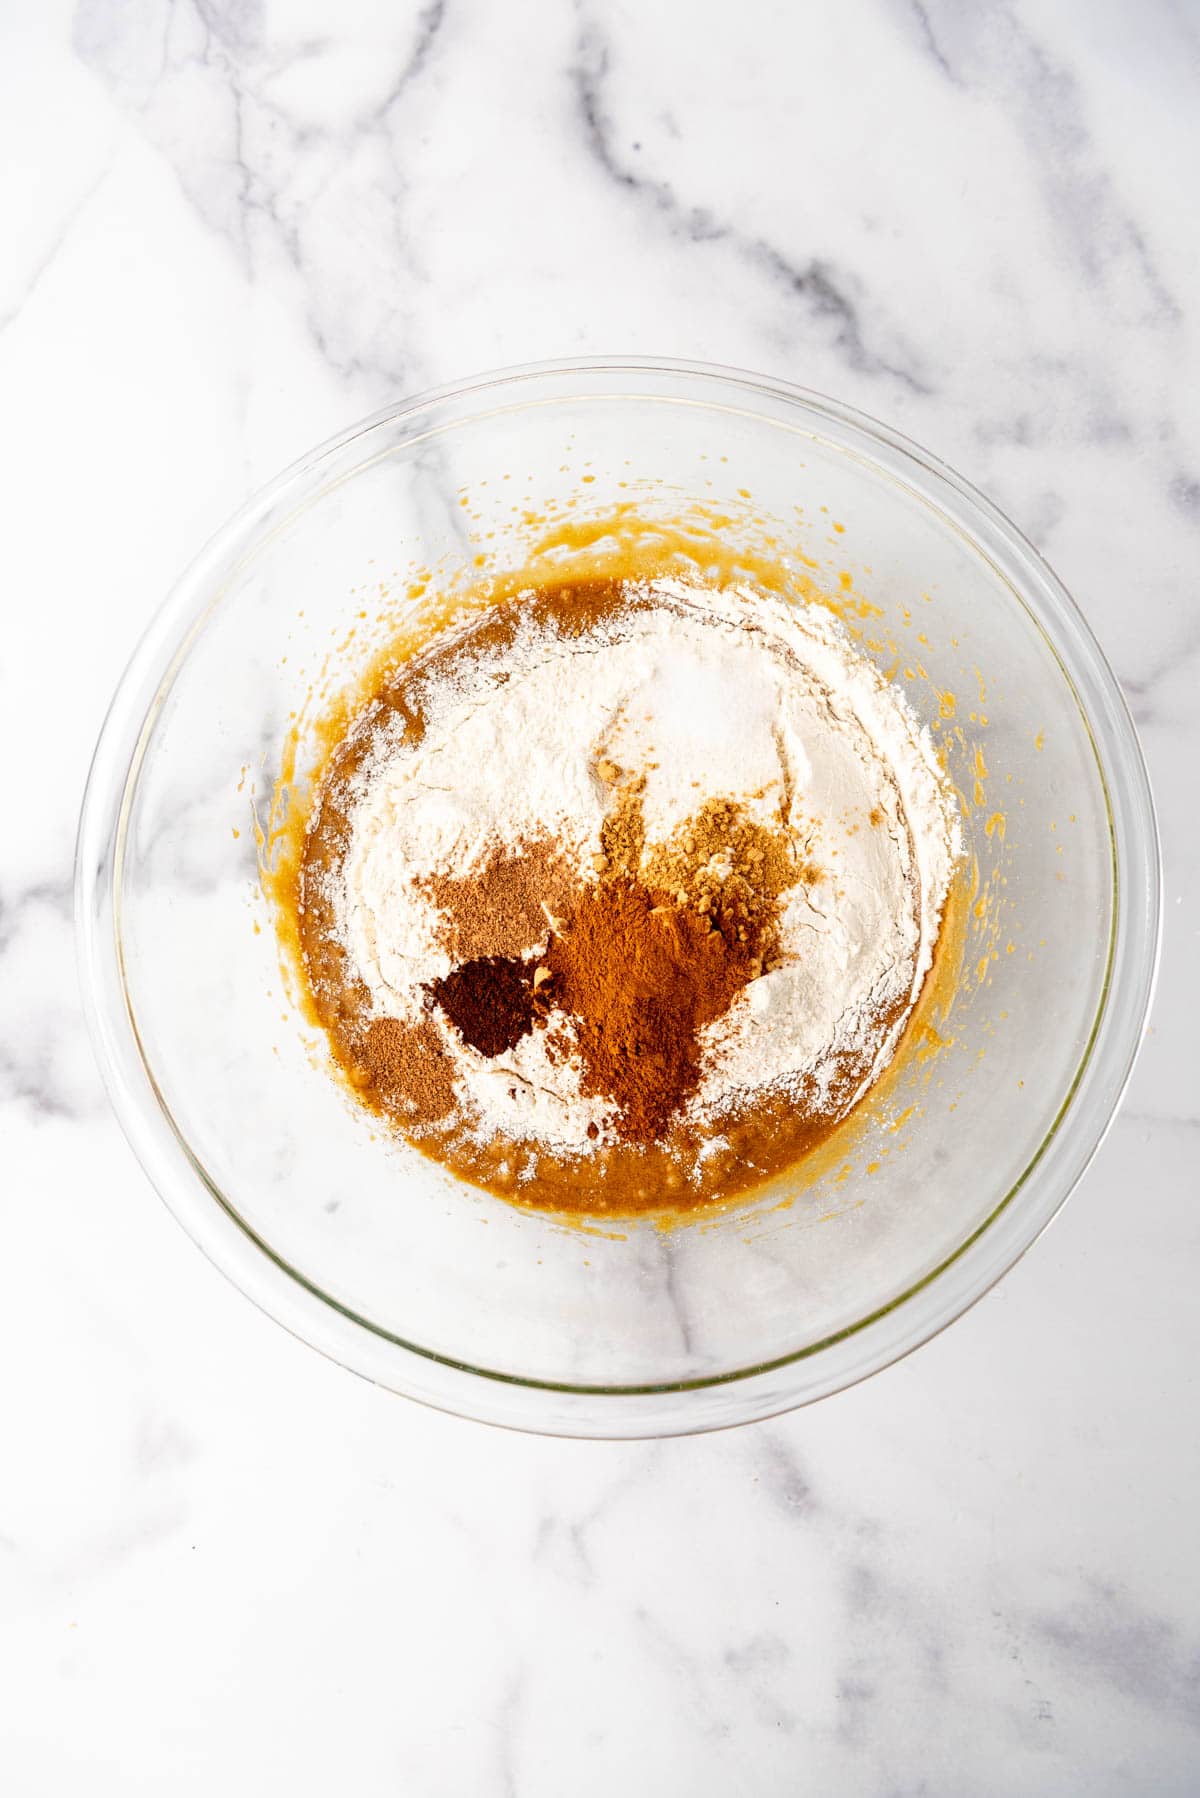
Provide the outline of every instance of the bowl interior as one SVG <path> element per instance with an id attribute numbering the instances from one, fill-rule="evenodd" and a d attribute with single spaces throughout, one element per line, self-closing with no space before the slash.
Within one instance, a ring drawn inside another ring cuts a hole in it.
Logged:
<path id="1" fill-rule="evenodd" d="M 188 634 L 159 683 L 125 783 L 113 872 L 116 940 L 129 1020 L 158 1106 L 206 1194 L 305 1289 L 305 1304 L 331 1307 L 384 1341 L 517 1382 L 607 1390 L 662 1389 L 721 1379 L 814 1352 L 913 1295 L 1005 1208 L 1048 1141 L 1082 1071 L 1103 1005 L 1115 933 L 1111 781 L 1065 663 L 995 547 L 968 530 L 969 505 L 854 424 L 754 386 L 615 371 L 601 379 L 498 385 L 386 418 L 308 463 L 222 539 L 191 579 Z M 290 728 L 332 652 L 355 663 L 386 607 L 419 610 L 421 577 L 521 566 L 549 513 L 586 525 L 623 507 L 666 522 L 700 505 L 731 545 L 773 539 L 844 606 L 848 624 L 936 731 L 963 804 L 974 882 L 964 905 L 964 978 L 956 1001 L 849 1146 L 812 1181 L 794 1181 L 733 1212 L 664 1232 L 648 1220 L 583 1231 L 467 1188 L 357 1115 L 327 1073 L 286 989 L 259 887 L 251 801 L 270 793 Z"/>

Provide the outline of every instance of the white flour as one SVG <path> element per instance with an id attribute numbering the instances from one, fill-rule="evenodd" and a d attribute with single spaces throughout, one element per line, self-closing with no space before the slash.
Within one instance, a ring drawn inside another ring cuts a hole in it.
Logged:
<path id="1" fill-rule="evenodd" d="M 426 726 L 420 743 L 383 745 L 360 774 L 339 907 L 347 947 L 380 1015 L 414 1019 L 423 1009 L 423 984 L 450 971 L 437 939 L 439 914 L 417 883 L 439 872 L 469 873 L 500 842 L 550 835 L 588 870 L 613 793 L 595 773 L 601 759 L 644 774 L 647 845 L 666 838 L 711 796 L 738 798 L 752 817 L 796 827 L 821 878 L 791 890 L 780 922 L 784 965 L 752 982 L 704 1037 L 705 1075 L 688 1113 L 700 1121 L 741 1089 L 800 1082 L 821 1097 L 843 1052 L 864 1047 L 880 1065 L 892 1051 L 879 1016 L 917 994 L 929 966 L 959 839 L 958 818 L 931 745 L 904 699 L 852 645 L 837 621 L 814 606 L 801 609 L 748 589 L 722 593 L 665 580 L 653 585 L 664 604 L 612 616 L 579 638 L 526 624 L 510 646 L 466 659 L 452 680 L 427 681 L 420 695 Z M 483 1137 L 495 1131 L 585 1154 L 609 1139 L 603 1103 L 579 1096 L 577 1065 L 550 1062 L 537 1030 L 508 1055 L 489 1060 L 466 1046 L 443 1020 L 440 1026 L 457 1068 L 459 1100 Z"/>

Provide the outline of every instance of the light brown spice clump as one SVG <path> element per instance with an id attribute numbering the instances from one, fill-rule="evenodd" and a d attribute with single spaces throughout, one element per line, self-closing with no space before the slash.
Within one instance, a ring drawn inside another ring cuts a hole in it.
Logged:
<path id="1" fill-rule="evenodd" d="M 645 855 L 640 875 L 649 886 L 670 890 L 680 907 L 687 906 L 730 938 L 746 945 L 761 967 L 774 950 L 774 925 L 782 894 L 802 879 L 813 881 L 820 876 L 797 852 L 787 831 L 752 820 L 736 799 L 710 798 L 664 843 L 652 845 Z"/>
<path id="2" fill-rule="evenodd" d="M 644 774 L 626 780 L 618 787 L 601 827 L 600 838 L 605 871 L 636 877 L 643 852 L 645 833 L 642 795 L 646 784 Z M 620 773 L 609 763 L 600 763 L 602 770 L 612 769 L 614 785 Z"/>
<path id="3" fill-rule="evenodd" d="M 433 1125 L 449 1115 L 454 1105 L 453 1070 L 443 1048 L 435 1021 L 427 1016 L 412 1024 L 389 1018 L 374 1020 L 364 1032 L 359 1048 L 363 1077 L 387 1109 L 411 1125 Z"/>
<path id="4" fill-rule="evenodd" d="M 440 939 L 452 962 L 458 963 L 496 956 L 519 956 L 545 940 L 548 931 L 547 910 L 556 917 L 566 913 L 578 878 L 568 858 L 547 838 L 497 846 L 481 867 L 467 875 L 439 873 L 417 883 L 419 889 L 438 907 L 444 921 Z"/>

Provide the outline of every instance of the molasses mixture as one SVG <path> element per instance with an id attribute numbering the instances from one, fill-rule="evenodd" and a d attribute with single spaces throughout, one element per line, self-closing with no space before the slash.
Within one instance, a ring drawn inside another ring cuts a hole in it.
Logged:
<path id="1" fill-rule="evenodd" d="M 311 809 L 294 891 L 294 920 L 311 1000 L 341 1068 L 360 1101 L 462 1177 L 530 1206 L 612 1214 L 692 1207 L 751 1188 L 805 1154 L 847 1116 L 889 1062 L 930 970 L 960 841 L 957 810 L 930 741 L 901 695 L 856 648 L 832 615 L 749 587 L 717 587 L 668 579 L 563 583 L 525 591 L 445 630 L 370 693 L 327 760 Z"/>

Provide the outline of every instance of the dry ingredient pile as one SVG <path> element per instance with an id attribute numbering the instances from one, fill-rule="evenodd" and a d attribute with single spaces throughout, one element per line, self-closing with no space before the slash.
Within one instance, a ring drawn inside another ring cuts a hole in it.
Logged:
<path id="1" fill-rule="evenodd" d="M 900 693 L 859 653 L 833 616 L 747 588 L 715 589 L 664 578 L 644 583 L 595 582 L 534 589 L 438 636 L 369 699 L 330 759 L 310 815 L 296 895 L 298 936 L 312 999 L 341 1067 L 362 1100 L 460 1175 L 527 1204 L 607 1213 L 696 1205 L 743 1190 L 787 1166 L 829 1133 L 887 1066 L 930 969 L 960 841 L 958 813 L 930 742 Z"/>

